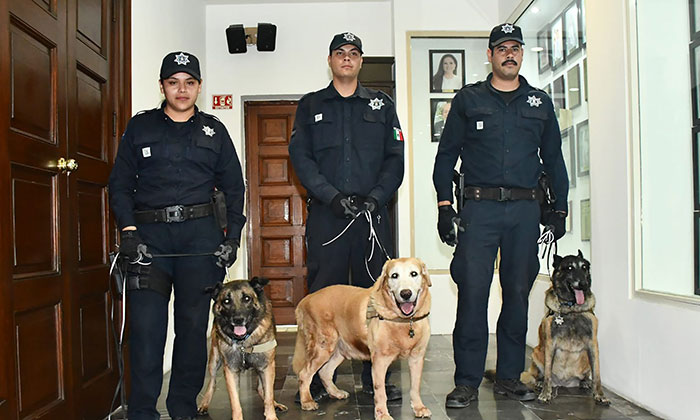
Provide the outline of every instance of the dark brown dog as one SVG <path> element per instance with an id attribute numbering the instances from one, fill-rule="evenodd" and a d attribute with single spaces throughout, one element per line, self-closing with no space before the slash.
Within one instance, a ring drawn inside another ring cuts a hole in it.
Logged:
<path id="1" fill-rule="evenodd" d="M 579 250 L 578 255 L 554 256 L 552 286 L 546 293 L 545 304 L 547 312 L 539 327 L 539 344 L 532 351 L 532 366 L 520 376 L 524 383 L 541 384 L 541 391 L 537 400 L 542 403 L 549 403 L 556 395 L 556 387 L 566 387 L 577 386 L 588 389 L 592 387 L 593 396 L 597 404 L 604 405 L 611 404 L 604 395 L 601 383 L 599 360 L 599 348 L 597 338 L 598 320 L 594 313 L 595 298 L 591 290 L 590 264 Z"/>
<path id="2" fill-rule="evenodd" d="M 387 261 L 380 276 L 372 287 L 368 289 L 344 285 L 329 286 L 305 297 L 299 304 L 295 312 L 298 328 L 293 364 L 294 372 L 298 375 L 301 405 L 303 410 L 317 410 L 319 405 L 312 399 L 309 389 L 311 379 L 317 371 L 329 395 L 336 399 L 348 399 L 348 392 L 338 389 L 332 379 L 334 371 L 344 359 L 371 360 L 374 391 L 375 419 L 388 420 L 392 419 L 388 412 L 385 388 L 385 377 L 388 366 L 398 357 L 408 359 L 411 380 L 410 397 L 415 417 L 431 417 L 431 412 L 423 403 L 420 396 L 420 385 L 424 356 L 430 335 L 429 315 L 431 299 L 428 287 L 432 285 L 425 264 L 416 258 L 402 258 Z"/>
<path id="3" fill-rule="evenodd" d="M 230 400 L 233 420 L 242 420 L 243 416 L 238 393 L 238 374 L 244 370 L 253 368 L 259 376 L 257 391 L 264 402 L 264 414 L 266 420 L 277 420 L 275 409 L 286 411 L 287 407 L 274 401 L 273 387 L 275 376 L 276 329 L 271 304 L 263 289 L 268 282 L 266 278 L 254 277 L 251 281 L 239 280 L 217 285 L 209 290 L 214 298 L 213 312 L 214 317 L 208 366 L 210 378 L 206 391 L 198 408 L 200 414 L 206 414 L 215 389 L 216 372 L 223 363 L 225 378 Z"/>

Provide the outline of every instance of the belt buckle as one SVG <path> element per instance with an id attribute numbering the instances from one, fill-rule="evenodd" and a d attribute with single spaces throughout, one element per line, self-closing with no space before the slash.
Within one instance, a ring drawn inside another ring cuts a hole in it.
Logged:
<path id="1" fill-rule="evenodd" d="M 511 189 L 502 187 L 499 187 L 499 196 L 498 201 L 507 201 L 511 199 Z"/>
<path id="2" fill-rule="evenodd" d="M 182 222 L 185 220 L 184 213 L 184 206 L 180 205 L 176 205 L 174 206 L 170 206 L 165 208 L 166 223 L 177 222 Z"/>

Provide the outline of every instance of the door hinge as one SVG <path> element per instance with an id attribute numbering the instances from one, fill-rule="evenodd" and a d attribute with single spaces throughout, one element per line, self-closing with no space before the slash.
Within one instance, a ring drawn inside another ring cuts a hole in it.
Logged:
<path id="1" fill-rule="evenodd" d="M 112 22 L 115 23 L 117 22 L 117 1 L 119 0 L 112 0 Z"/>
<path id="2" fill-rule="evenodd" d="M 112 117 L 112 128 L 113 126 L 112 134 L 113 138 L 116 138 L 117 134 L 117 115 L 116 111 L 114 111 Z"/>

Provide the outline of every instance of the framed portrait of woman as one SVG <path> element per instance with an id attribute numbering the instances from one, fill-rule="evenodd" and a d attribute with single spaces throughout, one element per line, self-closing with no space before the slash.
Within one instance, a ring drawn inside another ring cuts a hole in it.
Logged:
<path id="1" fill-rule="evenodd" d="M 565 55 L 567 59 L 579 51 L 581 47 L 580 18 L 580 10 L 578 1 L 575 1 L 568 6 L 564 13 L 564 29 L 565 27 L 564 35 Z"/>
<path id="2" fill-rule="evenodd" d="M 439 142 L 443 130 L 451 107 L 452 98 L 432 98 L 430 101 L 430 108 L 431 112 L 430 116 L 431 126 L 431 142 Z"/>
<path id="3" fill-rule="evenodd" d="M 553 70 L 560 66 L 565 62 L 564 43 L 564 36 L 563 15 L 559 15 L 552 23 L 550 28 L 551 46 L 551 66 Z"/>
<path id="4" fill-rule="evenodd" d="M 455 92 L 462 88 L 465 84 L 465 50 L 429 50 L 430 82 L 430 92 Z"/>
<path id="5" fill-rule="evenodd" d="M 537 38 L 538 68 L 540 75 L 551 68 L 551 48 L 550 43 L 549 28 L 545 28 L 539 32 L 538 31 Z"/>

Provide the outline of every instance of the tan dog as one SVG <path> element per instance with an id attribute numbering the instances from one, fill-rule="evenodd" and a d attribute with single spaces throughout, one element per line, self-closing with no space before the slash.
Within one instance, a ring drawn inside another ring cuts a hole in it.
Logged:
<path id="1" fill-rule="evenodd" d="M 420 396 L 420 384 L 425 351 L 430 337 L 429 313 L 431 304 L 429 289 L 431 282 L 425 264 L 416 258 L 403 258 L 386 261 L 380 276 L 372 287 L 368 289 L 344 285 L 329 286 L 305 297 L 295 310 L 298 328 L 293 365 L 294 372 L 298 375 L 301 405 L 303 410 L 317 410 L 318 404 L 312 399 L 309 388 L 312 377 L 320 369 L 319 375 L 326 390 L 332 398 L 341 399 L 349 398 L 348 392 L 338 389 L 332 380 L 334 371 L 344 359 L 371 360 L 374 389 L 375 419 L 391 420 L 386 404 L 385 377 L 389 365 L 398 357 L 408 358 L 411 380 L 410 394 L 412 407 L 416 417 L 431 417 L 431 412 L 423 403 Z"/>
<path id="2" fill-rule="evenodd" d="M 243 416 L 238 393 L 238 376 L 243 370 L 252 369 L 259 375 L 258 392 L 264 403 L 265 420 L 277 420 L 275 409 L 286 411 L 287 407 L 274 401 L 273 387 L 275 376 L 276 330 L 271 304 L 264 292 L 264 286 L 268 283 L 268 279 L 255 277 L 251 281 L 244 280 L 232 281 L 223 285 L 219 283 L 209 290 L 214 298 L 213 312 L 214 320 L 208 366 L 210 378 L 206 391 L 198 408 L 198 414 L 206 414 L 215 389 L 216 373 L 223 363 L 225 378 L 231 406 L 233 420 L 242 420 Z"/>

